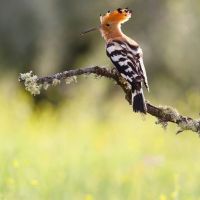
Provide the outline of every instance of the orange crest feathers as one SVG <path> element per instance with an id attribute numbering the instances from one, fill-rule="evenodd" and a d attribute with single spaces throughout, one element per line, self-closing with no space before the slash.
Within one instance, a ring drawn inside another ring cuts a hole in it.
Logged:
<path id="1" fill-rule="evenodd" d="M 118 9 L 111 12 L 109 11 L 105 14 L 102 16 L 100 16 L 100 20 L 101 24 L 114 23 L 123 23 L 129 20 L 131 16 L 132 12 L 132 11 L 127 8 L 123 9 L 119 8 Z"/>

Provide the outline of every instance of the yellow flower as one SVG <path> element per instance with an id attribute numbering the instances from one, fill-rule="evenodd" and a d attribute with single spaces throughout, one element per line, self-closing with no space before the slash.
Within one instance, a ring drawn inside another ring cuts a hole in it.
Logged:
<path id="1" fill-rule="evenodd" d="M 87 194 L 84 199 L 85 200 L 94 200 L 93 196 L 91 194 Z"/>
<path id="2" fill-rule="evenodd" d="M 160 195 L 160 200 L 167 200 L 167 197 L 163 194 Z"/>
<path id="3" fill-rule="evenodd" d="M 16 159 L 14 160 L 13 161 L 13 167 L 15 168 L 19 168 L 20 165 L 18 161 Z"/>
<path id="4" fill-rule="evenodd" d="M 38 180 L 34 179 L 33 178 L 30 182 L 31 185 L 35 187 L 38 186 L 39 183 Z"/>

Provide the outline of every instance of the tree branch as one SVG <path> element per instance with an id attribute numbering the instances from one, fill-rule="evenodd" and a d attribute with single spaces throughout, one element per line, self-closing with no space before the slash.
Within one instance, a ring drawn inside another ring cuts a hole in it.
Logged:
<path id="1" fill-rule="evenodd" d="M 76 80 L 76 76 L 83 75 L 87 75 L 94 74 L 100 77 L 105 77 L 114 80 L 122 89 L 124 91 L 126 100 L 131 104 L 131 90 L 128 83 L 123 79 L 115 69 L 108 69 L 104 67 L 94 66 L 90 67 L 84 68 L 79 69 L 69 70 L 49 76 L 39 78 L 31 72 L 20 74 L 19 81 L 24 83 L 25 87 L 31 94 L 36 95 L 40 94 L 40 89 L 47 89 L 51 85 L 56 85 L 60 83 L 63 79 L 68 84 Z M 154 116 L 158 119 L 157 124 L 161 124 L 165 129 L 168 123 L 168 122 L 175 123 L 179 128 L 177 134 L 182 132 L 186 130 L 190 130 L 199 134 L 200 136 L 200 120 L 190 118 L 190 117 L 183 116 L 179 114 L 177 110 L 169 106 L 157 106 L 159 107 L 153 105 L 149 102 L 147 102 L 147 113 Z"/>

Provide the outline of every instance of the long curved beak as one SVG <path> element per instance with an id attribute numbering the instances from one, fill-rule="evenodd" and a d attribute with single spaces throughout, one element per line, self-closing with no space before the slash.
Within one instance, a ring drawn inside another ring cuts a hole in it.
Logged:
<path id="1" fill-rule="evenodd" d="M 90 32 L 99 30 L 99 27 L 93 27 L 95 28 L 91 28 L 85 31 L 81 32 L 82 37 L 84 34 L 85 36 L 85 34 Z"/>

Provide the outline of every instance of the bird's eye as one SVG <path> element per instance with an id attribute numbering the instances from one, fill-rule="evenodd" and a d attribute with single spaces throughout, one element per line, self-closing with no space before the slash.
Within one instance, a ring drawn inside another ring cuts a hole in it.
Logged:
<path id="1" fill-rule="evenodd" d="M 105 25 L 109 27 L 110 25 L 111 24 L 107 24 Z"/>

